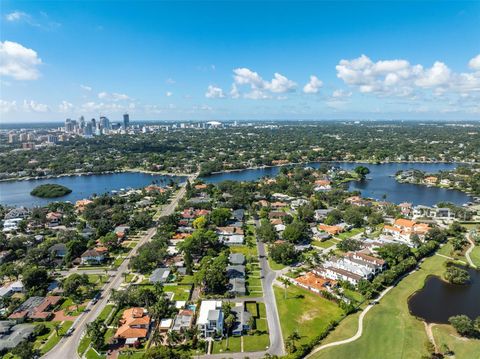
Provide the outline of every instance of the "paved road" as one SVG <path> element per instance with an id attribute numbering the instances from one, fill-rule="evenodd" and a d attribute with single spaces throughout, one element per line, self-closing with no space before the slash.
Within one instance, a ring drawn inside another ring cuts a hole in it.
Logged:
<path id="1" fill-rule="evenodd" d="M 94 321 L 104 308 L 108 302 L 112 289 L 118 289 L 124 280 L 123 274 L 128 271 L 128 265 L 131 257 L 135 255 L 140 247 L 151 239 L 156 234 L 156 228 L 150 228 L 133 249 L 128 256 L 112 275 L 108 283 L 106 283 L 102 289 L 102 298 L 94 305 L 88 305 L 85 312 L 76 320 L 72 327 L 75 329 L 71 336 L 62 338 L 58 344 L 49 352 L 43 357 L 49 359 L 70 359 L 79 358 L 77 352 L 77 348 L 85 330 L 87 323 Z M 185 195 L 186 189 L 182 186 L 170 203 L 163 208 L 162 212 L 162 216 L 167 216 L 173 213 L 180 200 Z M 197 176 L 191 176 L 190 180 L 194 179 Z"/>
<path id="2" fill-rule="evenodd" d="M 265 246 L 263 242 L 257 241 L 257 243 L 261 272 L 263 276 L 262 284 L 266 309 L 267 320 L 269 328 L 270 346 L 267 352 L 273 355 L 281 356 L 285 354 L 282 333 L 276 303 L 275 296 L 273 290 L 273 283 L 277 276 L 276 272 L 271 270 L 266 255 Z"/>

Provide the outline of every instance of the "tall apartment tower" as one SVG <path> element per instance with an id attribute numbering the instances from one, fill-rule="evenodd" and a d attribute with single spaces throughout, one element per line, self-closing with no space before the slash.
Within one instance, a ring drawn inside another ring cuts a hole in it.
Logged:
<path id="1" fill-rule="evenodd" d="M 123 114 L 123 125 L 124 129 L 127 129 L 129 126 L 129 115 L 130 114 L 127 113 Z"/>

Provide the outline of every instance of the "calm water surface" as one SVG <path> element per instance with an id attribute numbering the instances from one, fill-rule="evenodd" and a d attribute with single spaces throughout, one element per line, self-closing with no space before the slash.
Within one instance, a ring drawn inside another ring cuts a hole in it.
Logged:
<path id="1" fill-rule="evenodd" d="M 182 181 L 183 177 L 173 177 L 127 172 L 111 174 L 84 176 L 75 176 L 27 181 L 0 182 L 0 203 L 15 206 L 33 206 L 44 205 L 52 201 L 72 201 L 123 188 L 139 188 L 150 184 L 154 181 L 158 181 L 160 185 L 166 185 L 171 177 L 174 181 Z M 359 190 L 363 196 L 380 199 L 386 194 L 386 200 L 396 203 L 407 201 L 415 204 L 432 205 L 442 201 L 452 202 L 458 205 L 471 201 L 471 197 L 459 191 L 408 184 L 397 183 L 393 177 L 397 171 L 410 169 L 414 168 L 428 172 L 453 169 L 457 165 L 450 163 L 390 163 L 388 164 L 365 164 L 371 171 L 367 180 L 360 182 L 352 182 L 348 185 L 350 190 Z M 207 183 L 216 183 L 227 180 L 240 181 L 254 181 L 266 176 L 275 177 L 279 172 L 281 167 L 272 167 L 220 173 L 202 178 Z M 30 192 L 34 187 L 45 183 L 57 183 L 71 188 L 73 192 L 66 196 L 56 199 L 42 199 L 31 196 Z M 327 163 L 349 170 L 355 168 L 360 163 Z M 306 165 L 316 168 L 320 167 L 323 163 L 311 163 Z"/>
<path id="2" fill-rule="evenodd" d="M 472 269 L 468 269 L 472 282 L 468 285 L 454 285 L 446 282 L 435 276 L 431 276 L 426 279 L 425 286 L 411 297 L 408 303 L 410 311 L 413 315 L 421 318 L 430 323 L 448 323 L 448 318 L 457 315 L 464 314 L 473 319 L 480 315 L 480 271 Z"/>
<path id="3" fill-rule="evenodd" d="M 386 200 L 395 203 L 410 202 L 416 205 L 420 204 L 425 205 L 433 205 L 442 201 L 451 202 L 459 205 L 471 201 L 471 197 L 460 191 L 409 184 L 402 184 L 397 182 L 394 177 L 395 173 L 400 170 L 416 169 L 428 172 L 436 172 L 442 170 L 450 170 L 455 168 L 457 164 L 451 163 L 389 163 L 385 164 L 363 164 L 371 170 L 367 180 L 360 182 L 354 181 L 349 184 L 349 190 L 359 190 L 363 196 L 378 199 L 382 199 L 383 195 L 386 195 Z M 267 168 L 252 169 L 240 171 L 228 172 L 215 174 L 202 178 L 205 182 L 216 183 L 227 180 L 242 181 L 254 181 L 266 176 L 275 177 L 279 172 L 281 167 L 271 167 Z M 347 170 L 353 169 L 362 163 L 354 163 L 334 162 L 327 165 L 337 166 Z M 307 166 L 318 168 L 323 164 L 321 163 L 309 163 Z"/>
<path id="4" fill-rule="evenodd" d="M 0 182 L 0 203 L 15 206 L 24 206 L 28 207 L 41 206 L 56 201 L 69 201 L 74 202 L 80 199 L 88 198 L 94 194 L 101 194 L 115 190 L 144 187 L 155 182 L 160 186 L 165 186 L 169 184 L 170 180 L 177 182 L 183 181 L 184 177 L 178 177 L 157 175 L 135 172 L 120 173 L 82 176 L 72 176 L 56 178 L 24 181 Z M 62 197 L 51 199 L 46 199 L 35 197 L 30 195 L 31 190 L 37 186 L 46 183 L 53 183 L 63 185 L 71 189 L 71 193 Z"/>

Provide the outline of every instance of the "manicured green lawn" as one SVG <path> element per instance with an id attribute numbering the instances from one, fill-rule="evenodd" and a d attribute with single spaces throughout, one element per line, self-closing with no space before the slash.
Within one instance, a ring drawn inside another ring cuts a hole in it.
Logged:
<path id="1" fill-rule="evenodd" d="M 241 350 L 241 338 L 239 337 L 231 337 L 228 339 L 228 348 L 227 345 L 227 340 L 225 339 L 224 339 L 220 341 L 215 341 L 213 344 L 213 348 L 212 353 L 214 354 L 223 353 L 227 353 L 240 352 Z"/>
<path id="2" fill-rule="evenodd" d="M 268 259 L 269 265 L 272 270 L 280 270 L 286 267 L 285 265 L 278 263 L 277 263 L 272 259 L 269 257 Z"/>
<path id="3" fill-rule="evenodd" d="M 372 308 L 364 318 L 362 337 L 351 343 L 325 349 L 315 354 L 313 358 L 319 359 L 354 358 L 362 359 L 377 358 L 419 358 L 426 354 L 425 343 L 427 339 L 423 323 L 410 315 L 407 302 L 410 295 L 423 286 L 426 277 L 431 274 L 442 274 L 444 266 L 445 258 L 438 256 L 432 256 L 422 264 L 421 269 L 405 278 L 383 298 L 379 304 Z M 358 313 L 348 317 L 342 321 L 332 334 L 327 337 L 324 343 L 350 338 L 356 331 Z"/>
<path id="4" fill-rule="evenodd" d="M 81 356 L 83 355 L 89 346 L 91 341 L 90 337 L 88 335 L 84 335 L 80 342 L 78 347 L 77 349 L 77 353 Z"/>
<path id="5" fill-rule="evenodd" d="M 362 233 L 364 232 L 364 228 L 353 228 L 353 229 L 347 232 L 345 232 L 341 233 L 336 236 L 337 237 L 341 239 L 351 238 L 352 237 L 360 233 Z"/>
<path id="6" fill-rule="evenodd" d="M 105 307 L 102 311 L 98 317 L 98 321 L 99 320 L 105 321 L 113 310 L 114 310 L 115 306 L 111 304 L 109 304 L 105 306 Z"/>
<path id="7" fill-rule="evenodd" d="M 442 345 L 446 344 L 455 354 L 455 359 L 466 359 L 475 358 L 475 352 L 478 356 L 480 352 L 480 339 L 471 339 L 461 338 L 456 332 L 450 325 L 435 325 L 432 330 L 436 343 L 440 350 L 442 350 Z"/>
<path id="8" fill-rule="evenodd" d="M 193 275 L 186 275 L 181 278 L 181 280 L 177 283 L 182 284 L 192 284 L 194 282 Z"/>
<path id="9" fill-rule="evenodd" d="M 244 345 L 244 352 L 251 352 L 262 351 L 266 349 L 269 345 L 269 335 L 267 334 L 254 334 L 252 335 L 246 335 L 243 337 Z M 266 322 L 265 318 L 259 320 L 262 321 Z"/>
<path id="10" fill-rule="evenodd" d="M 325 299 L 309 291 L 292 285 L 287 290 L 287 299 L 285 299 L 284 291 L 283 287 L 274 286 L 274 290 L 281 324 L 284 341 L 292 333 L 297 330 L 301 337 L 300 344 L 307 342 L 324 331 L 330 321 L 340 319 L 343 314 L 343 310 L 339 308 L 337 304 L 331 301 Z"/>
<path id="11" fill-rule="evenodd" d="M 315 246 L 323 248 L 328 248 L 338 243 L 330 239 L 327 240 L 322 242 L 323 241 L 314 241 L 311 243 L 314 247 Z"/>
<path id="12" fill-rule="evenodd" d="M 478 244 L 472 251 L 470 254 L 470 257 L 474 264 L 478 267 L 480 267 L 480 247 Z"/>
<path id="13" fill-rule="evenodd" d="M 145 351 L 141 350 L 131 350 L 129 351 L 124 351 L 119 353 L 118 358 L 121 359 L 140 359 L 144 357 Z"/>
<path id="14" fill-rule="evenodd" d="M 233 253 L 239 253 L 243 254 L 246 258 L 251 257 L 256 258 L 258 255 L 256 243 L 253 239 L 249 244 L 245 245 L 237 246 L 231 246 L 230 248 L 230 252 Z"/>
<path id="15" fill-rule="evenodd" d="M 71 326 L 74 323 L 71 321 L 65 321 L 59 330 L 59 334 L 57 337 L 56 333 L 51 336 L 47 341 L 40 349 L 41 353 L 44 354 L 51 350 L 60 340 L 62 337 Z"/>
<path id="16" fill-rule="evenodd" d="M 97 352 L 92 348 L 90 348 L 85 354 L 86 358 L 89 359 L 103 359 L 103 356 L 97 354 Z"/>
<path id="17" fill-rule="evenodd" d="M 185 300 L 189 300 L 190 298 L 191 285 L 165 285 L 164 287 L 164 291 L 167 292 L 173 292 L 174 294 L 173 300 L 175 301 L 180 300 L 180 301 Z"/>

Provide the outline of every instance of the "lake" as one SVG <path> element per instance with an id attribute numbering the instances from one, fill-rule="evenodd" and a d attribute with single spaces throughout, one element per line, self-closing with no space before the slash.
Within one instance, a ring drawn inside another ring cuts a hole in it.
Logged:
<path id="1" fill-rule="evenodd" d="M 170 178 L 176 181 L 182 181 L 184 177 L 173 177 L 135 172 L 124 172 L 120 173 L 84 176 L 69 176 L 57 178 L 22 181 L 0 182 L 0 203 L 13 206 L 25 206 L 29 207 L 44 205 L 53 201 L 74 201 L 89 197 L 94 194 L 101 194 L 123 188 L 140 188 L 148 185 L 157 180 L 160 185 L 166 185 Z M 471 197 L 459 191 L 409 184 L 397 183 L 393 177 L 397 171 L 410 169 L 414 168 L 428 172 L 436 172 L 440 170 L 449 170 L 455 168 L 457 164 L 449 163 L 388 163 L 386 164 L 362 164 L 369 168 L 371 172 L 367 177 L 372 178 L 361 182 L 349 182 L 349 190 L 359 190 L 363 196 L 379 199 L 385 194 L 386 200 L 395 203 L 410 202 L 414 204 L 433 205 L 442 201 L 451 202 L 459 205 L 471 201 Z M 216 183 L 227 180 L 242 181 L 254 181 L 266 176 L 275 177 L 279 172 L 281 167 L 269 167 L 213 174 L 202 178 L 206 183 Z M 34 187 L 46 183 L 58 183 L 72 189 L 72 193 L 63 197 L 52 199 L 43 199 L 31 196 L 30 192 Z M 361 164 L 359 163 L 332 162 L 327 164 L 350 170 Z M 304 165 L 316 168 L 320 167 L 322 163 L 317 162 Z"/>
<path id="2" fill-rule="evenodd" d="M 161 186 L 167 186 L 171 179 L 176 182 L 184 181 L 184 177 L 180 177 L 159 175 L 154 175 L 138 172 L 125 172 L 123 173 L 103 174 L 97 175 L 69 176 L 45 179 L 0 182 L 0 203 L 12 206 L 24 206 L 28 207 L 43 206 L 51 202 L 60 201 L 67 201 L 74 202 L 80 199 L 88 198 L 94 194 L 101 194 L 115 190 L 131 188 L 142 188 L 154 182 Z M 63 197 L 47 199 L 35 197 L 30 195 L 31 190 L 37 186 L 45 183 L 53 183 L 62 185 L 72 189 L 71 193 Z"/>
<path id="3" fill-rule="evenodd" d="M 436 172 L 442 170 L 450 170 L 458 166 L 454 163 L 387 163 L 381 164 L 338 162 L 329 162 L 328 165 L 336 166 L 350 171 L 359 165 L 364 165 L 370 169 L 370 173 L 367 177 L 371 179 L 359 182 L 353 181 L 349 183 L 349 190 L 357 190 L 361 192 L 362 196 L 377 199 L 382 199 L 382 195 L 386 195 L 386 200 L 395 203 L 410 202 L 416 205 L 422 204 L 430 206 L 442 201 L 450 202 L 460 205 L 473 200 L 470 196 L 460 191 L 410 184 L 398 183 L 393 176 L 400 170 L 408 170 L 413 168 L 427 172 Z M 212 183 L 216 183 L 227 180 L 242 181 L 254 181 L 266 176 L 273 177 L 279 173 L 281 167 L 269 167 L 213 174 L 202 178 L 205 182 Z M 319 168 L 324 163 L 318 162 L 313 163 L 309 163 L 305 165 L 315 168 Z"/>
<path id="4" fill-rule="evenodd" d="M 448 283 L 435 276 L 429 276 L 426 280 L 424 287 L 413 295 L 409 300 L 408 304 L 411 314 L 421 318 L 430 323 L 448 323 L 448 318 L 457 315 L 464 314 L 473 319 L 480 315 L 480 271 L 472 269 L 468 269 L 472 282 L 468 285 L 456 285 Z"/>

